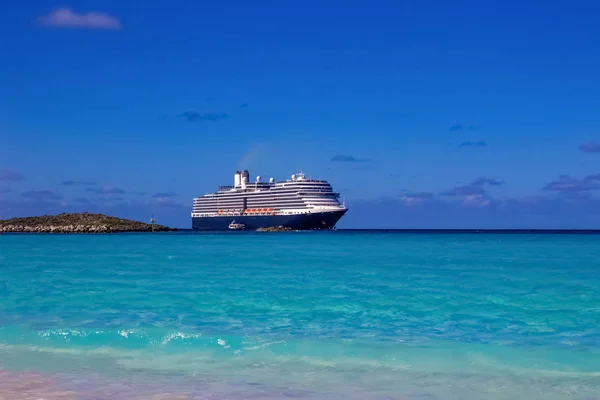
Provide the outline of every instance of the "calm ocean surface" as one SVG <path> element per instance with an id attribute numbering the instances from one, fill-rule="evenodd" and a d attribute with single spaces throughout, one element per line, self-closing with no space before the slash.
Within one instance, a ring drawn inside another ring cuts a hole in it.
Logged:
<path id="1" fill-rule="evenodd" d="M 114 235 L 0 235 L 0 399 L 136 399 L 140 398 L 209 399 L 500 399 L 600 399 L 600 235 L 355 233 L 338 231 L 321 233 L 132 234 Z"/>

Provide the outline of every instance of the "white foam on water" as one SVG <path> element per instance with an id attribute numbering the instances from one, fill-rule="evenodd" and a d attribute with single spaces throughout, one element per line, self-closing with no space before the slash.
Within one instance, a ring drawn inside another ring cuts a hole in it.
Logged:
<path id="1" fill-rule="evenodd" d="M 307 399 L 330 398 L 371 400 L 381 398 L 425 399 L 498 400 L 519 398 L 553 400 L 568 398 L 586 400 L 594 399 L 600 383 L 600 371 L 572 371 L 562 369 L 539 368 L 540 364 L 531 351 L 514 352 L 507 357 L 533 358 L 532 364 L 507 364 L 489 354 L 474 354 L 469 357 L 450 357 L 458 352 L 449 348 L 446 355 L 439 348 L 429 355 L 426 348 L 413 358 L 389 359 L 375 359 L 358 355 L 330 358 L 325 355 L 303 356 L 284 354 L 262 354 L 273 347 L 274 343 L 263 343 L 262 348 L 248 353 L 231 351 L 230 357 L 220 357 L 209 350 L 170 354 L 140 350 L 125 350 L 105 348 L 89 350 L 77 349 L 60 349 L 12 345 L 0 345 L 0 363 L 15 369 L 35 366 L 41 370 L 46 366 L 48 372 L 35 375 L 38 382 L 56 379 L 35 395 L 42 395 L 72 391 L 102 393 L 108 398 L 142 398 L 163 393 L 179 394 L 192 393 L 189 398 L 197 399 L 212 398 L 282 398 L 286 389 L 300 393 Z M 8 400 L 22 399 L 15 393 L 34 393 L 26 387 L 12 386 Z M 13 376 L 19 375 L 24 383 L 29 375 L 13 371 L 8 371 Z M 0 376 L 0 389 L 6 389 L 6 376 Z M 223 339 L 218 339 L 222 348 L 228 343 Z M 109 393 L 105 387 L 119 387 Z M 120 386 L 127 381 L 128 388 Z M 78 386 L 72 382 L 85 382 Z"/>

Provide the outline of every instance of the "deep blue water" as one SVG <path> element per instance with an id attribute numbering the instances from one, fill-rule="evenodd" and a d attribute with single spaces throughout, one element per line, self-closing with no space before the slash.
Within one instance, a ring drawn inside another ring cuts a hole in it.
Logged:
<path id="1" fill-rule="evenodd" d="M 102 235 L 0 235 L 0 367 L 15 380 L 26 370 L 48 377 L 62 390 L 73 390 L 81 398 L 132 398 L 160 393 L 187 393 L 188 398 L 473 399 L 598 399 L 600 391 L 600 235 L 496 234 L 401 234 L 390 232 L 337 232 L 306 233 L 144 234 Z"/>

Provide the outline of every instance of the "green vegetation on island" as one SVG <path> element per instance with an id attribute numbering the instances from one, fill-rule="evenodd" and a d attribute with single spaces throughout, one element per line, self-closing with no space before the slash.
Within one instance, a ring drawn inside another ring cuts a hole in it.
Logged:
<path id="1" fill-rule="evenodd" d="M 63 213 L 56 215 L 48 215 L 0 220 L 0 232 L 21 232 L 44 233 L 106 233 L 129 232 L 173 231 L 177 230 L 176 229 L 161 225 L 145 223 L 137 221 L 124 219 L 101 214 L 85 213 Z"/>

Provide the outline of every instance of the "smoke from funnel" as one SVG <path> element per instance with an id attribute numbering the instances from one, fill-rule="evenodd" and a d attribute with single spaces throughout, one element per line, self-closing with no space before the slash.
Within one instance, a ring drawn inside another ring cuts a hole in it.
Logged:
<path id="1" fill-rule="evenodd" d="M 267 155 L 267 150 L 266 146 L 262 144 L 258 144 L 251 147 L 242 157 L 239 162 L 238 169 L 243 170 L 249 170 L 254 167 L 257 160 Z"/>

